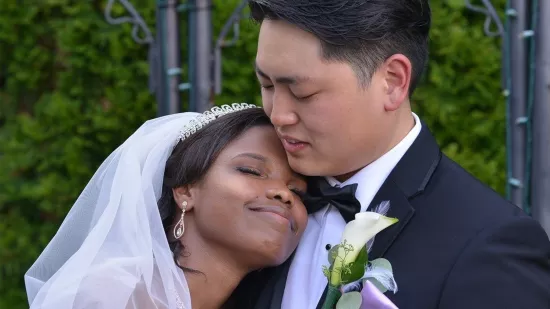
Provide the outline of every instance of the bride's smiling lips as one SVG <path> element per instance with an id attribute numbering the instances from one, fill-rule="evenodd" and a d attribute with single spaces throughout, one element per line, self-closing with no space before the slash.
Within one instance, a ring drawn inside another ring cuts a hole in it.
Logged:
<path id="1" fill-rule="evenodd" d="M 256 212 L 266 214 L 270 216 L 280 222 L 286 222 L 286 224 L 290 224 L 291 231 L 296 231 L 296 223 L 289 209 L 283 206 L 269 205 L 261 205 L 249 207 L 250 210 Z"/>

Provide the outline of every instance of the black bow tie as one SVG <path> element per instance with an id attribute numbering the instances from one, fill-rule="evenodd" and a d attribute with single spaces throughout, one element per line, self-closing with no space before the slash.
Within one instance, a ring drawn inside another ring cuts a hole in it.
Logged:
<path id="1" fill-rule="evenodd" d="M 314 181 L 310 182 L 308 189 L 308 193 L 302 197 L 305 206 L 307 207 L 308 213 L 313 213 L 323 208 L 329 203 L 337 208 L 346 222 L 346 223 L 354 220 L 355 214 L 359 212 L 361 208 L 360 202 L 356 199 L 355 194 L 358 184 L 353 184 L 342 187 L 332 187 L 323 177 L 319 177 Z"/>

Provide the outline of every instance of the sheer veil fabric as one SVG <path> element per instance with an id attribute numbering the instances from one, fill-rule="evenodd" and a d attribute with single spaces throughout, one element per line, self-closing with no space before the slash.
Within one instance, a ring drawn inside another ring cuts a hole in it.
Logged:
<path id="1" fill-rule="evenodd" d="M 162 192 L 163 175 L 166 162 L 174 147 L 181 129 L 199 114 L 195 113 L 181 113 L 154 119 L 146 122 L 102 163 L 73 206 L 54 237 L 24 276 L 30 309 L 76 309 L 93 308 L 112 309 L 191 308 L 191 301 L 187 284 L 182 270 L 175 265 L 162 224 L 157 204 Z"/>

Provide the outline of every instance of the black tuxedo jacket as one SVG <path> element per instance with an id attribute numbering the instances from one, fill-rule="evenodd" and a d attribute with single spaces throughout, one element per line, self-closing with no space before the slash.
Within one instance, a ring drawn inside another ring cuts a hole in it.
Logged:
<path id="1" fill-rule="evenodd" d="M 550 242 L 546 233 L 537 222 L 473 177 L 443 154 L 424 123 L 421 132 L 413 144 L 391 173 L 373 200 L 372 206 L 389 199 L 391 206 L 388 216 L 398 218 L 399 222 L 377 235 L 369 259 L 384 257 L 392 263 L 395 278 L 399 289 L 396 294 L 389 292 L 385 294 L 401 309 L 550 309 Z M 253 309 L 279 309 L 291 259 L 284 264 L 267 272 L 264 278 L 267 282 L 254 301 Z"/>

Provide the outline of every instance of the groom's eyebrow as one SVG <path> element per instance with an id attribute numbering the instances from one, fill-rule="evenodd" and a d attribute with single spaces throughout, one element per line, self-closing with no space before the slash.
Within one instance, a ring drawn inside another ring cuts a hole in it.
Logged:
<path id="1" fill-rule="evenodd" d="M 283 84 L 296 84 L 301 82 L 305 82 L 309 80 L 309 77 L 303 76 L 279 76 L 274 78 L 275 82 Z M 257 63 L 255 63 L 255 70 L 258 75 L 266 79 L 271 79 L 265 72 L 261 70 Z"/>

